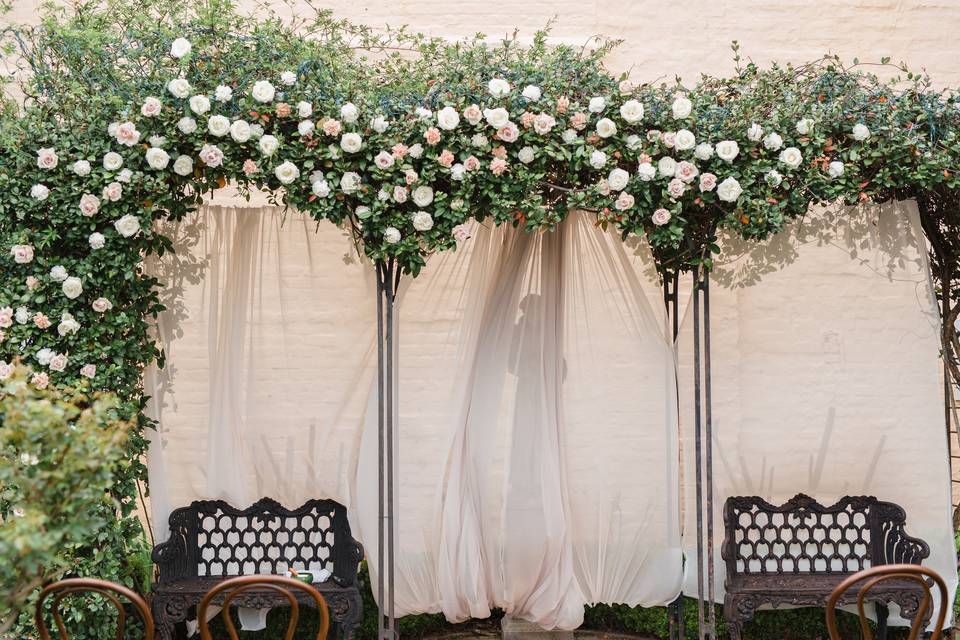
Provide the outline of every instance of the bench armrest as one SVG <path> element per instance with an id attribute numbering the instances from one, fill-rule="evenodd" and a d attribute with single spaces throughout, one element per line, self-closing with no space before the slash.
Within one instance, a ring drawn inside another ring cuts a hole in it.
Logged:
<path id="1" fill-rule="evenodd" d="M 187 552 L 184 538 L 173 531 L 171 537 L 167 542 L 156 545 L 151 554 L 152 559 L 159 569 L 159 583 L 164 583 L 185 577 L 185 570 L 187 559 Z"/>
<path id="2" fill-rule="evenodd" d="M 902 523 L 891 526 L 884 542 L 883 556 L 884 564 L 919 564 L 930 555 L 929 545 L 922 539 L 908 535 Z"/>

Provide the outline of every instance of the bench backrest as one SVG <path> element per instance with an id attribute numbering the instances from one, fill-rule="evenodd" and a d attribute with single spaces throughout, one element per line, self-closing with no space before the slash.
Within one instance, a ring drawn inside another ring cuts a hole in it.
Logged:
<path id="1" fill-rule="evenodd" d="M 342 580 L 353 583 L 361 554 L 360 545 L 352 538 L 345 507 L 333 500 L 311 500 L 296 509 L 287 509 L 274 500 L 264 498 L 245 509 L 238 509 L 222 501 L 197 501 L 172 513 L 169 520 L 171 536 L 167 545 L 180 548 L 180 561 L 165 571 L 161 568 L 160 582 L 196 577 L 250 575 L 260 573 L 281 574 L 291 567 L 299 569 L 326 569 Z"/>
<path id="2" fill-rule="evenodd" d="M 906 536 L 904 531 L 905 513 L 899 505 L 881 501 L 871 496 L 847 496 L 827 508 L 805 494 L 799 494 L 783 505 L 775 506 L 756 496 L 730 497 L 724 505 L 725 538 L 722 550 L 729 574 L 853 573 L 870 567 L 893 562 L 919 563 L 928 553 L 925 543 Z"/>

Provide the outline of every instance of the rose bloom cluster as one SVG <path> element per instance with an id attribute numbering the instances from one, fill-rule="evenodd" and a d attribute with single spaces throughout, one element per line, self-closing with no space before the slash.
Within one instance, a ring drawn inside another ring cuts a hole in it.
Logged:
<path id="1" fill-rule="evenodd" d="M 359 98 L 315 104 L 309 80 L 289 71 L 242 86 L 194 87 L 186 77 L 171 77 L 155 95 L 145 96 L 99 134 L 96 153 L 46 146 L 35 149 L 38 179 L 29 194 L 39 208 L 54 194 L 73 203 L 73 213 L 97 229 L 88 235 L 88 250 L 95 253 L 150 233 L 148 212 L 128 205 L 151 199 L 151 189 L 174 187 L 185 195 L 231 179 L 283 193 L 284 201 L 317 218 L 348 227 L 371 258 L 405 257 L 404 268 L 422 263 L 428 253 L 452 247 L 470 238 L 473 212 L 535 226 L 553 224 L 535 219 L 543 176 L 556 172 L 591 177 L 584 185 L 568 185 L 586 196 L 576 201 L 634 232 L 646 232 L 653 242 L 676 242 L 682 233 L 658 234 L 681 226 L 691 210 L 714 205 L 735 213 L 742 206 L 744 176 L 763 168 L 761 179 L 771 191 L 787 187 L 794 174 L 806 168 L 799 142 L 818 125 L 809 117 L 795 122 L 791 131 L 755 122 L 723 139 L 700 139 L 696 111 L 689 96 L 677 93 L 665 109 L 643 103 L 650 98 L 628 82 L 610 85 L 606 96 L 546 91 L 536 84 L 515 85 L 500 76 L 486 79 L 481 96 L 452 98 L 389 114 Z M 64 338 L 83 330 L 70 305 L 84 304 L 100 315 L 112 312 L 113 305 L 96 287 L 57 264 L 44 274 L 30 268 L 37 250 L 26 239 L 9 247 L 9 260 L 23 271 L 24 287 L 54 284 L 62 296 L 52 309 L 0 306 L 0 341 L 15 323 Z M 94 379 L 97 369 L 92 363 L 73 362 L 68 351 L 47 348 L 32 355 L 37 364 L 56 374 L 70 369 Z M 846 166 L 837 158 L 823 163 L 826 179 L 842 178 Z M 863 123 L 855 123 L 848 135 L 856 144 L 865 144 L 871 133 Z M 189 54 L 191 44 L 181 37 L 170 52 L 176 59 Z M 75 193 L 64 194 L 58 184 L 81 185 Z"/>

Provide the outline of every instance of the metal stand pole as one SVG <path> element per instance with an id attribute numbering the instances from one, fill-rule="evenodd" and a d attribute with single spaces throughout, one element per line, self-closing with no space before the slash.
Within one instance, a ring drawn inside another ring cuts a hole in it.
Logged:
<path id="1" fill-rule="evenodd" d="M 695 439 L 697 526 L 697 568 L 699 640 L 716 639 L 716 628 L 714 570 L 714 542 L 712 436 L 712 402 L 709 303 L 709 275 L 702 265 L 698 265 L 693 274 L 693 332 L 695 413 L 694 417 Z M 706 605 L 704 589 L 704 555 L 707 563 L 706 590 Z M 704 537 L 704 517 L 706 517 L 706 541 Z M 703 352 L 701 355 L 701 336 L 703 340 Z M 705 613 L 705 605 L 710 610 Z"/>
<path id="2" fill-rule="evenodd" d="M 674 271 L 663 274 L 664 288 L 664 302 L 674 348 L 679 332 L 679 271 Z M 670 640 L 683 640 L 685 636 L 684 603 L 684 596 L 682 592 L 677 599 L 668 605 L 668 613 L 669 635 Z"/>
<path id="3" fill-rule="evenodd" d="M 378 562 L 377 589 L 379 609 L 378 622 L 378 640 L 395 640 L 398 636 L 396 632 L 395 605 L 395 521 L 396 505 L 394 489 L 394 464 L 395 388 L 394 367 L 394 302 L 399 276 L 394 259 L 376 263 L 377 281 L 378 398 L 378 460 L 379 464 L 378 511 Z"/>

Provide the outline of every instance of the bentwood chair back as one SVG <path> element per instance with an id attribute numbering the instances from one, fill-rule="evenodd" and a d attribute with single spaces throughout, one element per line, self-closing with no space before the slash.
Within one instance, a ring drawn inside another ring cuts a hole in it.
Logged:
<path id="1" fill-rule="evenodd" d="M 207 620 L 207 609 L 214 604 L 222 606 L 222 617 L 231 640 L 239 640 L 237 631 L 230 615 L 230 605 L 236 597 L 248 592 L 272 592 L 271 594 L 285 597 L 290 608 L 290 618 L 284 640 L 292 640 L 298 624 L 300 607 L 295 593 L 299 591 L 308 595 L 315 603 L 321 621 L 315 640 L 326 640 L 329 628 L 329 612 L 326 602 L 317 589 L 303 582 L 288 577 L 264 575 L 249 575 L 236 577 L 220 583 L 210 590 L 201 601 L 197 612 L 201 635 L 201 640 L 213 640 Z M 215 599 L 222 595 L 223 599 L 222 603 L 214 603 Z"/>
<path id="2" fill-rule="evenodd" d="M 58 581 L 44 588 L 39 595 L 35 609 L 34 620 L 41 640 L 51 640 L 50 632 L 45 622 L 44 609 L 47 598 L 54 598 L 49 608 L 61 640 L 68 640 L 69 637 L 61 615 L 61 605 L 63 600 L 69 596 L 82 593 L 98 594 L 113 604 L 118 613 L 116 640 L 123 640 L 125 631 L 127 615 L 121 596 L 131 603 L 144 624 L 144 640 L 154 640 L 154 622 L 149 608 L 142 597 L 127 587 L 99 579 L 76 578 Z"/>
<path id="3" fill-rule="evenodd" d="M 828 599 L 826 607 L 826 620 L 831 640 L 842 640 L 837 627 L 836 618 L 836 606 L 845 593 L 853 588 L 858 588 L 856 603 L 863 639 L 873 640 L 874 636 L 865 613 L 865 605 L 870 591 L 880 584 L 891 581 L 915 583 L 918 592 L 923 594 L 919 607 L 910 629 L 908 640 L 916 640 L 920 637 L 933 606 L 933 586 L 937 589 L 939 596 L 939 609 L 930 640 L 940 640 L 946 616 L 946 604 L 949 600 L 946 586 L 942 578 L 934 571 L 926 567 L 910 564 L 893 564 L 876 566 L 856 573 L 846 579 L 835 588 Z"/>

